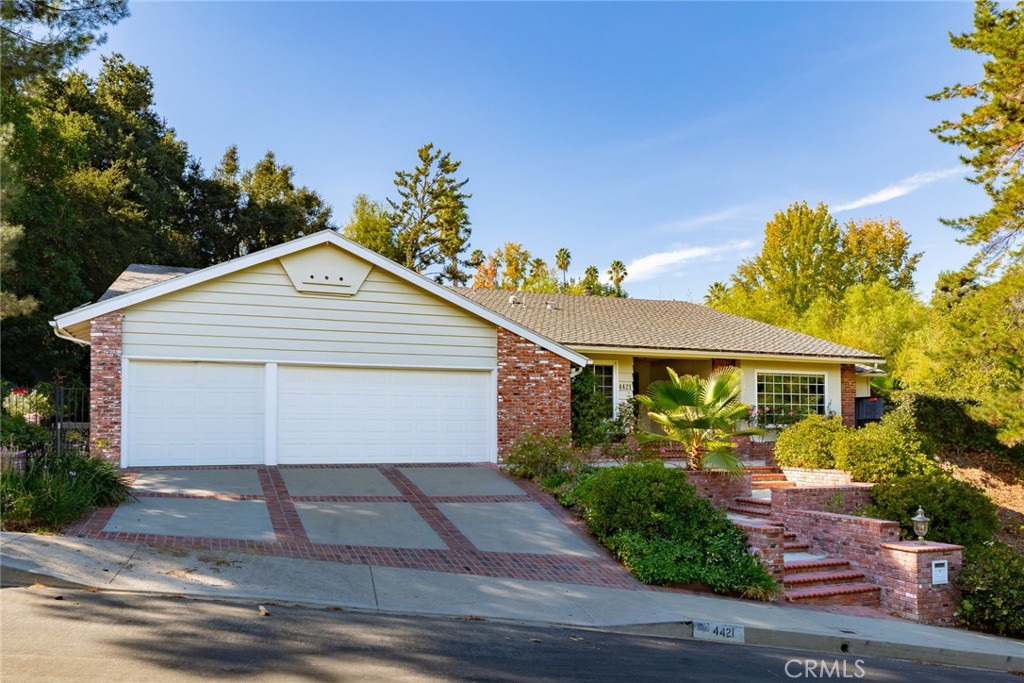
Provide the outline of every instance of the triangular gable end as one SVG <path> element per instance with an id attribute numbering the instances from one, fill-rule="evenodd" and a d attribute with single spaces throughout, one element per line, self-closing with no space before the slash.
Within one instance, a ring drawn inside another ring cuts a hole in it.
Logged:
<path id="1" fill-rule="evenodd" d="M 81 307 L 57 316 L 51 323 L 59 337 L 75 340 L 66 330 L 99 316 L 190 287 L 278 258 L 287 272 L 292 265 L 300 285 L 312 292 L 342 294 L 357 282 L 362 283 L 371 267 L 377 267 L 484 320 L 504 328 L 577 365 L 584 366 L 590 363 L 589 359 L 491 310 L 340 235 L 331 229 L 319 232 L 131 292 Z M 332 245 L 356 258 L 339 260 L 313 250 L 322 245 Z M 350 287 L 338 287 L 328 279 L 328 285 L 316 278 L 331 277 L 347 278 L 338 282 L 347 283 Z M 305 250 L 314 255 L 309 258 L 299 258 Z M 363 268 L 367 272 L 358 277 Z"/>

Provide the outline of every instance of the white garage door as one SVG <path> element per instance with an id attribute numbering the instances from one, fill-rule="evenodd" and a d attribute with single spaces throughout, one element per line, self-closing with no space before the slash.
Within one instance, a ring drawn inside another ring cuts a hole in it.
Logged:
<path id="1" fill-rule="evenodd" d="M 489 452 L 493 400 L 490 387 L 490 374 L 486 372 L 363 369 L 281 366 L 279 370 L 279 463 L 478 462 L 494 459 Z"/>
<path id="2" fill-rule="evenodd" d="M 129 367 L 128 447 L 125 458 L 128 466 L 262 464 L 265 458 L 263 444 L 264 424 L 264 368 L 260 365 L 178 362 L 155 362 L 131 361 Z"/>

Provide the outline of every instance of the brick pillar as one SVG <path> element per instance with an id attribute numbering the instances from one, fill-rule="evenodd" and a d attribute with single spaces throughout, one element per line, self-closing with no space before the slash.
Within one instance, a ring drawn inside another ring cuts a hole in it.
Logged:
<path id="1" fill-rule="evenodd" d="M 119 463 L 121 454 L 121 415 L 122 311 L 115 311 L 93 319 L 91 325 L 90 418 L 90 449 L 93 455 Z"/>
<path id="2" fill-rule="evenodd" d="M 737 367 L 738 365 L 737 361 L 733 359 L 711 358 L 711 371 L 713 372 L 721 368 L 728 367 Z"/>
<path id="3" fill-rule="evenodd" d="M 840 370 L 841 404 L 841 416 L 843 424 L 852 427 L 856 425 L 855 412 L 856 376 L 854 365 L 850 364 L 842 364 Z"/>
<path id="4" fill-rule="evenodd" d="M 881 607 L 905 619 L 928 624 L 953 624 L 960 601 L 960 593 L 955 583 L 962 567 L 962 546 L 940 543 L 907 541 L 894 543 L 883 543 L 881 559 L 888 569 L 882 579 Z M 947 584 L 932 585 L 932 566 L 934 561 L 945 561 L 947 565 Z"/>
<path id="5" fill-rule="evenodd" d="M 571 426 L 571 382 L 569 361 L 499 326 L 497 341 L 498 370 L 497 375 L 497 428 L 499 455 L 503 457 L 511 443 L 524 433 L 552 436 L 570 432 Z"/>

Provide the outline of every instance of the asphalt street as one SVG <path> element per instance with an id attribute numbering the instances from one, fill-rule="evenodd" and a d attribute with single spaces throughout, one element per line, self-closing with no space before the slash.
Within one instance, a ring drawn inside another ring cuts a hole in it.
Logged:
<path id="1" fill-rule="evenodd" d="M 551 681 L 773 681 L 835 679 L 896 682 L 955 682 L 1021 681 L 1014 675 L 915 664 L 762 648 L 463 618 L 396 616 L 265 603 L 265 616 L 257 603 L 192 600 L 174 596 L 113 594 L 37 586 L 0 589 L 0 681 L 190 681 L 200 679 L 230 681 Z"/>

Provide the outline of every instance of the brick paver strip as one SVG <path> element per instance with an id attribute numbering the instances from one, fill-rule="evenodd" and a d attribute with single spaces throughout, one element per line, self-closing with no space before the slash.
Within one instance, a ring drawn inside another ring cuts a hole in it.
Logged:
<path id="1" fill-rule="evenodd" d="M 573 530 L 599 552 L 594 558 L 526 553 L 487 552 L 477 549 L 441 512 L 436 504 L 458 502 L 523 503 L 523 496 L 459 496 L 429 497 L 399 471 L 397 466 L 379 465 L 380 472 L 403 494 L 402 498 L 391 496 L 357 496 L 291 497 L 277 467 L 234 466 L 230 469 L 256 469 L 265 496 L 154 494 L 138 493 L 139 497 L 216 498 L 228 500 L 265 500 L 277 538 L 277 542 L 174 536 L 103 531 L 116 508 L 101 508 L 66 530 L 64 534 L 95 539 L 228 552 L 240 552 L 372 566 L 403 568 L 504 578 L 579 584 L 640 590 L 648 588 L 637 581 L 588 535 L 584 524 L 531 482 L 510 479 L 546 510 Z M 317 544 L 309 541 L 293 504 L 299 502 L 408 502 L 450 548 L 444 550 Z M 304 468 L 366 467 L 362 465 L 313 465 Z M 461 467 L 466 465 L 430 464 L 422 467 Z M 160 469 L 224 469 L 211 467 L 180 467 Z M 496 466 L 490 466 L 504 476 L 508 476 Z"/>
<path id="2" fill-rule="evenodd" d="M 294 541 L 301 544 L 311 544 L 307 536 L 296 509 L 289 496 L 286 485 L 277 468 L 264 466 L 257 469 L 273 528 L 279 542 Z"/>

